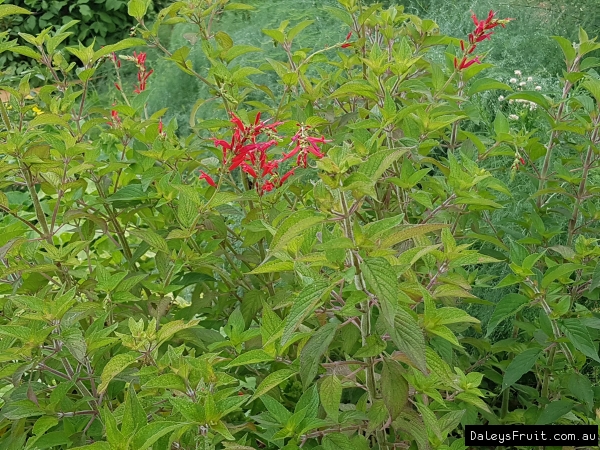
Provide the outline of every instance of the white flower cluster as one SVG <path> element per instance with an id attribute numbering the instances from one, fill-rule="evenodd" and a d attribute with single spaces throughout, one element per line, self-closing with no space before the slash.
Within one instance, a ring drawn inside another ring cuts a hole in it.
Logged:
<path id="1" fill-rule="evenodd" d="M 514 77 L 510 78 L 509 83 L 514 84 L 518 84 L 519 87 L 525 87 L 528 83 L 532 83 L 534 78 L 530 76 L 525 79 L 527 80 L 520 81 L 516 78 Z M 523 73 L 519 70 L 515 70 L 514 73 L 515 76 L 521 78 Z M 541 85 L 537 85 L 533 88 L 537 91 L 541 91 L 542 89 Z"/>
<path id="2" fill-rule="evenodd" d="M 517 103 L 524 107 L 530 109 L 528 110 L 533 111 L 537 109 L 537 104 L 533 102 L 523 99 L 511 99 L 507 102 L 512 105 L 512 104 Z M 498 97 L 498 102 L 503 102 L 506 98 L 502 95 Z M 517 120 L 519 116 L 515 116 L 516 118 L 511 120 Z"/>

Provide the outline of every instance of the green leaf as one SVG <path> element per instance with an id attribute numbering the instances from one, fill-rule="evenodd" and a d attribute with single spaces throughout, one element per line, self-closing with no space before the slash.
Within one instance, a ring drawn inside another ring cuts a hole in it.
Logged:
<path id="1" fill-rule="evenodd" d="M 574 60 L 577 55 L 576 51 L 573 47 L 571 41 L 561 36 L 551 36 L 560 46 L 562 50 L 566 60 L 567 66 L 571 66 Z"/>
<path id="2" fill-rule="evenodd" d="M 102 57 L 110 54 L 116 52 L 127 49 L 133 47 L 146 45 L 146 41 L 142 39 L 136 38 L 127 38 L 114 44 L 108 45 L 105 46 L 95 52 L 92 61 L 95 62 Z"/>
<path id="3" fill-rule="evenodd" d="M 372 100 L 377 100 L 377 96 L 375 88 L 366 81 L 360 80 L 355 81 L 350 81 L 344 84 L 339 88 L 332 93 L 329 97 L 332 98 L 349 97 L 347 98 L 356 97 L 364 97 L 368 98 Z"/>
<path id="4" fill-rule="evenodd" d="M 66 121 L 56 114 L 45 113 L 37 116 L 29 122 L 29 127 L 43 126 L 46 125 L 61 126 L 69 130 L 70 130 L 69 124 Z"/>
<path id="5" fill-rule="evenodd" d="M 581 352 L 586 356 L 600 363 L 600 358 L 596 347 L 585 325 L 578 319 L 564 319 L 562 322 L 564 332 L 575 348 Z"/>
<path id="6" fill-rule="evenodd" d="M 554 422 L 564 415 L 571 411 L 573 407 L 573 402 L 569 400 L 563 400 L 554 401 L 546 405 L 546 406 L 536 421 L 536 425 L 545 425 L 550 424 Z"/>
<path id="7" fill-rule="evenodd" d="M 370 155 L 365 163 L 360 166 L 358 173 L 364 174 L 373 182 L 379 181 L 384 172 L 389 169 L 391 165 L 405 154 L 407 153 L 408 149 L 401 148 L 403 149 L 393 149 L 383 150 Z"/>
<path id="8" fill-rule="evenodd" d="M 121 432 L 126 436 L 132 435 L 134 432 L 147 424 L 147 416 L 137 397 L 133 384 L 130 384 L 123 414 L 123 419 L 121 427 Z"/>
<path id="9" fill-rule="evenodd" d="M 319 365 L 322 355 L 326 352 L 336 333 L 337 329 L 337 324 L 333 323 L 327 323 L 315 332 L 302 349 L 300 356 L 300 374 L 304 389 L 307 389 L 309 385 L 317 374 Z"/>
<path id="10" fill-rule="evenodd" d="M 400 364 L 393 360 L 384 359 L 383 364 L 383 368 L 381 374 L 381 389 L 384 402 L 388 410 L 392 420 L 394 420 L 400 415 L 408 400 L 409 390 L 408 384 L 403 375 L 404 370 Z"/>
<path id="11" fill-rule="evenodd" d="M 549 102 L 541 93 L 534 91 L 521 91 L 523 92 L 518 92 L 508 95 L 505 100 L 509 100 L 514 99 L 514 100 L 521 99 L 529 101 L 534 103 L 538 105 L 547 110 L 551 107 Z"/>
<path id="12" fill-rule="evenodd" d="M 328 284 L 324 282 L 319 281 L 305 287 L 299 294 L 284 322 L 284 328 L 281 340 L 281 346 L 285 346 L 298 326 L 311 314 L 320 302 L 322 297 L 328 289 Z"/>
<path id="13" fill-rule="evenodd" d="M 186 428 L 188 424 L 170 421 L 156 421 L 158 422 L 153 422 L 141 428 L 134 436 L 132 446 L 134 450 L 145 450 L 150 448 L 157 441 L 162 437 L 177 430 L 182 430 L 182 428 Z"/>
<path id="14" fill-rule="evenodd" d="M 506 117 L 502 112 L 498 111 L 494 120 L 494 131 L 497 136 L 511 132 L 510 131 L 510 126 L 508 121 Z"/>
<path id="15" fill-rule="evenodd" d="M 32 14 L 32 12 L 18 6 L 10 5 L 0 5 L 0 19 L 10 15 L 17 15 L 21 14 L 26 15 Z"/>
<path id="16" fill-rule="evenodd" d="M 526 297 L 522 295 L 513 293 L 505 296 L 498 302 L 488 323 L 487 328 L 486 337 L 490 336 L 499 323 L 519 312 L 530 300 Z"/>
<path id="17" fill-rule="evenodd" d="M 573 373 L 568 376 L 568 388 L 572 394 L 579 400 L 587 405 L 588 409 L 591 411 L 594 405 L 594 393 L 592 385 L 588 377 L 582 374 L 578 373 Z"/>
<path id="18" fill-rule="evenodd" d="M 131 230 L 130 234 L 140 239 L 148 244 L 153 248 L 168 254 L 169 252 L 167 241 L 162 237 L 153 231 L 148 229 L 142 230 Z"/>
<path id="19" fill-rule="evenodd" d="M 103 369 L 101 376 L 101 382 L 98 388 L 99 393 L 105 392 L 110 381 L 138 359 L 138 355 L 134 353 L 126 353 L 124 354 L 119 354 L 111 358 Z"/>
<path id="20" fill-rule="evenodd" d="M 502 390 L 503 390 L 511 386 L 519 380 L 522 376 L 533 368 L 539 356 L 542 352 L 542 349 L 535 348 L 531 348 L 515 356 L 512 362 L 508 366 L 505 372 L 502 384 Z"/>
<path id="21" fill-rule="evenodd" d="M 512 91 L 512 88 L 506 84 L 490 78 L 480 78 L 473 82 L 469 88 L 468 92 L 468 96 L 471 96 L 477 93 L 489 90 L 499 89 L 503 90 Z"/>
<path id="22" fill-rule="evenodd" d="M 401 226 L 389 233 L 387 233 L 383 236 L 380 244 L 380 248 L 389 248 L 395 245 L 418 236 L 444 228 L 449 227 L 447 224 L 421 224 L 407 227 Z"/>
<path id="23" fill-rule="evenodd" d="M 322 379 L 319 390 L 321 403 L 328 417 L 337 422 L 339 415 L 339 411 L 342 395 L 342 385 L 338 377 L 334 375 L 329 375 Z"/>
<path id="24" fill-rule="evenodd" d="M 113 450 L 108 442 L 96 442 L 91 444 L 83 446 L 73 448 L 70 450 Z"/>
<path id="25" fill-rule="evenodd" d="M 128 3 L 128 14 L 133 17 L 140 21 L 141 21 L 146 13 L 147 9 L 149 5 L 149 0 L 130 0 Z"/>
<path id="26" fill-rule="evenodd" d="M 312 211 L 306 210 L 301 210 L 294 213 L 283 222 L 278 228 L 276 233 L 273 238 L 270 249 L 271 252 L 281 250 L 294 238 L 298 236 L 303 232 L 320 223 L 324 220 L 323 216 Z"/>
<path id="27" fill-rule="evenodd" d="M 258 398 L 262 396 L 266 393 L 297 373 L 296 371 L 288 369 L 282 369 L 268 375 L 260 384 L 249 401 L 251 402 Z"/>
<path id="28" fill-rule="evenodd" d="M 314 22 L 314 20 L 306 20 L 304 21 L 303 21 L 291 28 L 287 34 L 287 40 L 290 42 L 303 30 Z"/>
<path id="29" fill-rule="evenodd" d="M 576 270 L 586 268 L 586 266 L 580 264 L 568 263 L 563 264 L 559 264 L 548 269 L 545 273 L 541 283 L 541 288 L 546 288 L 554 281 L 565 276 L 569 275 Z"/>
<path id="30" fill-rule="evenodd" d="M 387 331 L 399 350 L 405 354 L 422 373 L 427 373 L 425 354 L 426 345 L 423 333 L 415 317 L 407 310 L 398 304 L 398 292 L 397 277 L 394 271 L 386 260 L 382 258 L 366 258 L 361 266 L 365 280 L 373 291 L 377 295 Z"/>
<path id="31" fill-rule="evenodd" d="M 366 337 L 366 344 L 357 351 L 353 356 L 355 358 L 361 358 L 374 357 L 380 355 L 385 349 L 387 345 L 379 336 L 375 335 L 371 335 Z"/>
<path id="32" fill-rule="evenodd" d="M 247 352 L 243 353 L 237 357 L 225 367 L 230 368 L 238 366 L 272 361 L 275 359 L 270 355 L 261 349 L 255 349 Z"/>
<path id="33" fill-rule="evenodd" d="M 266 263 L 262 264 L 254 269 L 250 272 L 247 273 L 251 274 L 275 273 L 277 272 L 292 271 L 294 268 L 294 261 L 271 261 Z"/>

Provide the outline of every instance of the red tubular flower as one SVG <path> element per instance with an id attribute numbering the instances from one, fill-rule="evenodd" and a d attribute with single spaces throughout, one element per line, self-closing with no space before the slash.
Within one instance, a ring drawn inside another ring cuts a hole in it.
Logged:
<path id="1" fill-rule="evenodd" d="M 203 179 L 207 181 L 210 186 L 215 187 L 216 187 L 216 183 L 215 182 L 211 176 L 202 171 L 201 172 L 201 176 L 200 174 L 199 179 L 201 180 Z"/>
<path id="2" fill-rule="evenodd" d="M 250 175 L 254 178 L 257 178 L 257 174 L 256 172 L 251 166 L 244 162 L 245 163 L 241 163 L 240 168 L 241 166 L 242 170 Z"/>
<path id="3" fill-rule="evenodd" d="M 523 166 L 526 165 L 526 162 L 524 158 L 522 157 L 520 157 L 520 161 Z"/>
<path id="4" fill-rule="evenodd" d="M 163 130 L 163 124 L 162 119 L 159 119 L 158 127 L 158 131 L 162 136 Z"/>
<path id="5" fill-rule="evenodd" d="M 353 31 L 350 31 L 347 35 L 345 39 L 347 41 L 349 40 L 353 33 Z"/>
<path id="6" fill-rule="evenodd" d="M 345 43 L 341 45 L 341 48 L 348 48 L 352 46 L 352 43 Z"/>
<path id="7" fill-rule="evenodd" d="M 117 90 L 120 91 L 121 91 L 121 88 L 119 84 L 115 82 L 114 84 Z"/>
<path id="8" fill-rule="evenodd" d="M 279 182 L 279 186 L 281 186 L 290 176 L 294 175 L 296 169 L 294 168 L 285 173 L 281 178 Z"/>

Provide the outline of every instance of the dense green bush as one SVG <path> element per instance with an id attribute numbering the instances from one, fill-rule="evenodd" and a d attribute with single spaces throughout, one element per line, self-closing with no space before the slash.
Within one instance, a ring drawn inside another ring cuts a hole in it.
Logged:
<path id="1" fill-rule="evenodd" d="M 464 427 L 470 424 L 600 424 L 599 354 L 600 328 L 599 204 L 600 88 L 598 44 L 581 29 L 576 43 L 556 36 L 565 66 L 558 90 L 539 86 L 524 73 L 499 80 L 483 74 L 493 66 L 482 59 L 497 36 L 511 32 L 512 23 L 492 13 L 458 38 L 442 34 L 437 23 L 396 8 L 344 0 L 325 10 L 342 34 L 325 47 L 300 40 L 318 22 L 289 20 L 262 28 L 269 50 L 234 39 L 220 28 L 222 16 L 247 13 L 249 5 L 219 0 L 175 2 L 158 13 L 154 22 L 144 20 L 150 5 L 147 0 L 130 0 L 127 11 L 137 22 L 137 36 L 100 48 L 65 45 L 66 30 L 25 37 L 20 52 L 30 58 L 49 82 L 33 96 L 28 77 L 1 89 L 10 95 L 7 104 L 0 102 L 0 306 L 0 448 L 151 449 L 372 449 L 397 448 L 465 450 Z M 155 81 L 164 67 L 141 48 L 153 48 L 199 87 L 181 95 L 198 94 L 189 113 L 189 134 L 148 99 L 165 93 Z M 112 102 L 92 97 L 94 76 L 109 67 L 116 74 Z M 164 27 L 185 23 L 188 28 L 177 49 L 164 43 Z M 493 311 L 485 324 L 468 313 L 473 305 Z M 0 4 L 0 19 L 28 11 Z M 10 52 L 18 44 L 3 38 L 0 48 Z M 488 301 L 496 289 L 507 289 L 498 302 Z M 496 333 L 506 323 L 511 331 L 507 338 Z M 123 75 L 128 69 L 137 75 L 132 84 Z M 74 65 L 58 57 L 70 53 Z"/>

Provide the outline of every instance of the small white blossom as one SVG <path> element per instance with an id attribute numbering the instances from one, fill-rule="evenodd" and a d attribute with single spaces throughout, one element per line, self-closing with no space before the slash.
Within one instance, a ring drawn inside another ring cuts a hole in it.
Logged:
<path id="1" fill-rule="evenodd" d="M 498 101 L 502 102 L 503 101 L 505 100 L 505 97 L 501 95 L 501 96 L 498 97 Z"/>
<path id="2" fill-rule="evenodd" d="M 535 85 L 535 90 L 537 91 L 541 91 L 542 89 L 542 87 L 538 85 L 536 87 Z"/>
<path id="3" fill-rule="evenodd" d="M 532 102 L 529 107 L 530 111 L 534 111 L 537 107 L 537 105 L 536 104 Z"/>
<path id="4" fill-rule="evenodd" d="M 527 78 L 527 82 L 532 82 L 533 80 L 533 76 L 532 78 L 531 76 Z"/>
<path id="5" fill-rule="evenodd" d="M 519 120 L 519 116 L 515 114 L 510 114 L 508 117 L 509 120 L 514 120 L 512 121 Z"/>
<path id="6" fill-rule="evenodd" d="M 522 75 L 522 72 L 519 70 L 515 70 L 514 73 L 515 75 L 520 76 Z"/>
<path id="7" fill-rule="evenodd" d="M 519 83 L 519 87 L 520 85 L 522 87 L 526 85 L 526 83 L 527 82 L 523 81 Z"/>
<path id="8" fill-rule="evenodd" d="M 509 101 L 509 104 L 513 104 L 514 102 L 513 98 L 512 100 L 511 98 Z"/>
<path id="9" fill-rule="evenodd" d="M 517 83 L 517 79 L 516 78 L 512 78 L 508 81 L 513 84 Z"/>

